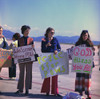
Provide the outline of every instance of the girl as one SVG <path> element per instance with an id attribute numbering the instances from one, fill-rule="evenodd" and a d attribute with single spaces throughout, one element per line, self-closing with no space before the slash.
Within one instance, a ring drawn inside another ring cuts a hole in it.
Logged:
<path id="1" fill-rule="evenodd" d="M 45 38 L 42 39 L 41 47 L 41 51 L 44 53 L 47 53 L 51 52 L 55 54 L 57 54 L 57 52 L 61 50 L 60 44 L 59 44 L 58 40 L 54 37 L 53 37 L 55 32 L 53 28 L 49 27 L 49 29 L 48 27 L 45 34 Z M 46 95 L 49 95 L 50 91 L 50 83 L 52 78 L 52 82 L 51 93 L 52 94 L 59 96 L 60 96 L 58 90 L 58 75 L 55 76 L 47 78 L 45 78 L 43 83 L 41 91 L 42 93 L 46 93 Z"/>
<path id="2" fill-rule="evenodd" d="M 78 91 L 82 97 L 83 93 L 84 90 L 86 95 L 87 95 L 87 99 L 91 99 L 90 92 L 90 86 L 91 74 L 81 73 L 76 73 L 75 87 L 75 91 Z M 83 30 L 78 41 L 77 41 L 75 45 L 77 46 L 88 47 L 92 47 L 93 51 L 95 50 L 92 42 L 90 39 L 90 36 L 87 30 Z"/>
<path id="3" fill-rule="evenodd" d="M 14 58 L 12 58 L 12 65 L 13 66 L 9 67 L 9 78 L 11 79 L 15 79 L 16 77 L 16 64 L 14 62 Z M 20 34 L 19 33 L 15 33 L 12 38 L 13 42 L 10 44 L 10 49 L 17 47 L 18 47 L 18 39 L 20 38 Z"/>
<path id="4" fill-rule="evenodd" d="M 25 88 L 26 92 L 25 90 L 25 95 L 28 95 L 29 93 L 29 89 L 33 88 L 32 87 L 32 66 L 33 62 L 27 62 L 25 63 L 20 63 L 19 66 L 20 72 L 19 76 L 18 87 L 17 85 L 18 91 L 17 90 L 16 94 L 19 94 L 23 92 L 24 84 L 25 84 Z M 21 27 L 21 31 L 23 35 L 18 41 L 18 47 L 23 46 L 32 45 L 34 48 L 34 43 L 33 38 L 32 38 L 28 36 L 30 32 L 30 27 L 26 25 L 25 25 Z M 24 75 L 26 69 L 25 83 L 24 82 Z"/>

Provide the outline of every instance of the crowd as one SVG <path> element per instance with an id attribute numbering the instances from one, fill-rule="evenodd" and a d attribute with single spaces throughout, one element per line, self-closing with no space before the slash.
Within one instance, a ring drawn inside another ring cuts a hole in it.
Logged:
<path id="1" fill-rule="evenodd" d="M 30 45 L 34 48 L 34 42 L 33 38 L 29 37 L 30 29 L 31 29 L 30 26 L 24 25 L 21 28 L 22 37 L 19 33 L 15 33 L 12 38 L 12 42 L 9 47 L 7 41 L 8 40 L 4 37 L 3 33 L 3 29 L 0 25 L 0 51 L 4 49 L 12 49 L 16 47 L 18 47 Z M 23 93 L 24 87 L 25 85 L 25 95 L 28 95 L 29 93 L 29 89 L 33 88 L 32 87 L 32 65 L 34 65 L 34 63 L 32 62 L 26 62 L 24 63 L 19 63 L 19 77 L 17 89 L 18 89 L 15 93 L 15 94 L 19 94 Z M 42 53 L 48 53 L 50 52 L 56 54 L 60 51 L 61 51 L 61 47 L 59 42 L 55 36 L 54 38 L 55 30 L 53 28 L 49 27 L 48 27 L 45 32 L 44 37 L 41 41 L 41 49 Z M 87 99 L 91 99 L 90 91 L 91 75 L 92 74 L 82 73 L 76 73 L 75 86 L 75 91 L 78 92 L 82 97 L 83 95 L 84 90 L 86 95 L 87 95 Z M 46 93 L 47 96 L 51 95 L 50 94 L 50 88 L 51 90 L 51 94 L 53 94 L 60 97 L 61 95 L 59 94 L 58 87 L 58 75 L 54 75 L 56 76 L 49 77 L 44 79 L 41 90 L 41 93 Z M 90 38 L 90 36 L 88 30 L 83 30 L 78 40 L 75 44 L 75 46 L 90 47 L 92 48 L 93 52 L 95 51 L 94 46 Z M 9 78 L 12 79 L 16 79 L 16 64 L 14 62 L 14 58 L 12 55 L 12 64 L 10 68 L 9 66 Z M 100 53 L 100 44 L 98 47 Z M 0 67 L 0 72 L 2 68 L 3 67 Z M 0 77 L 0 80 L 4 79 Z M 94 63 L 93 66 L 94 68 Z M 1 91 L 0 94 L 2 93 Z M 99 52 L 98 54 L 100 54 Z M 25 73 L 26 71 L 26 75 Z M 50 83 L 51 81 L 51 85 Z"/>

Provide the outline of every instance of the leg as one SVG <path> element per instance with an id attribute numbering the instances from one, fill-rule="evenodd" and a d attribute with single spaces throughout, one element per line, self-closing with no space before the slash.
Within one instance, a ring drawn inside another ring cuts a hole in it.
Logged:
<path id="1" fill-rule="evenodd" d="M 83 95 L 84 85 L 83 73 L 76 73 L 75 88 L 75 91 L 80 92 L 78 93 L 82 96 Z"/>
<path id="2" fill-rule="evenodd" d="M 55 94 L 55 95 L 59 94 L 58 89 L 58 75 L 54 76 L 52 78 L 52 83 L 51 94 Z"/>
<path id="3" fill-rule="evenodd" d="M 17 88 L 21 91 L 23 91 L 24 85 L 24 74 L 25 68 L 25 64 L 23 63 L 24 64 L 19 64 L 19 71 L 20 71 L 18 84 Z"/>
<path id="4" fill-rule="evenodd" d="M 50 89 L 50 76 L 49 78 L 45 78 L 43 82 L 41 92 L 44 93 L 48 93 L 49 95 Z"/>
<path id="5" fill-rule="evenodd" d="M 26 75 L 25 86 L 26 90 L 33 88 L 32 87 L 32 62 L 28 63 L 30 62 L 26 63 Z"/>
<path id="6" fill-rule="evenodd" d="M 12 57 L 12 66 L 13 64 L 12 73 L 12 77 L 16 77 L 16 64 L 14 63 L 14 59 Z"/>
<path id="7" fill-rule="evenodd" d="M 85 74 L 85 94 L 86 94 L 88 99 L 91 99 L 90 92 L 91 80 L 91 74 Z"/>
<path id="8" fill-rule="evenodd" d="M 1 78 L 0 76 L 0 80 L 3 80 L 2 76 Z M 0 73 L 2 69 L 2 68 L 1 66 L 0 69 Z"/>

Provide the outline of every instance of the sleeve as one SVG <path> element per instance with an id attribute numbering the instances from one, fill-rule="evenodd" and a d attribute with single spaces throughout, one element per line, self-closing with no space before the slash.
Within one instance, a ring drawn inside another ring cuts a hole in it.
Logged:
<path id="1" fill-rule="evenodd" d="M 32 37 L 32 43 L 30 44 L 34 44 L 34 39 Z"/>
<path id="2" fill-rule="evenodd" d="M 57 39 L 57 49 L 61 50 L 61 47 Z"/>
<path id="3" fill-rule="evenodd" d="M 59 50 L 60 52 L 61 48 L 60 45 L 57 39 L 55 37 L 54 44 L 54 51 L 57 50 Z"/>
<path id="4" fill-rule="evenodd" d="M 42 52 L 46 52 L 47 48 L 46 47 L 46 42 L 42 40 L 41 45 L 41 50 Z"/>
<path id="5" fill-rule="evenodd" d="M 4 40 L 4 44 L 3 48 L 5 49 L 9 49 L 7 41 L 5 37 L 3 38 Z"/>

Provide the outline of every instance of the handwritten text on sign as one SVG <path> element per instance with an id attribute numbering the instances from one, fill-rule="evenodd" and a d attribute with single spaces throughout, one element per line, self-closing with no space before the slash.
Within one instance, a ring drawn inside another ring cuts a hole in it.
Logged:
<path id="1" fill-rule="evenodd" d="M 10 67 L 12 62 L 12 51 L 8 50 L 1 50 L 0 53 L 0 67 Z"/>
<path id="2" fill-rule="evenodd" d="M 51 76 L 63 74 L 68 74 L 69 72 L 69 63 L 68 59 L 67 52 L 59 52 L 59 53 L 55 55 L 56 54 L 50 53 L 43 53 L 41 57 L 38 57 L 38 60 L 39 64 L 42 77 L 43 78 L 51 77 Z"/>
<path id="3" fill-rule="evenodd" d="M 26 45 L 28 46 L 16 47 L 18 48 L 13 48 L 14 60 L 15 63 L 23 63 L 33 61 L 35 60 L 34 55 L 34 53 L 32 45 Z"/>
<path id="4" fill-rule="evenodd" d="M 92 71 L 93 57 L 93 52 L 91 48 L 89 47 L 75 47 L 73 50 L 72 64 L 72 71 L 84 73 L 91 73 Z"/>

